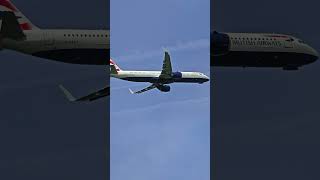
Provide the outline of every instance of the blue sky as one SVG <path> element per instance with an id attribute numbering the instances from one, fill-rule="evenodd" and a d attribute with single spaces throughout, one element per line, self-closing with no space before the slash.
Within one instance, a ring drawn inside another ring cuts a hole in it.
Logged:
<path id="1" fill-rule="evenodd" d="M 138 95 L 131 95 L 127 89 L 139 90 L 146 87 L 149 83 L 134 83 L 111 78 L 111 95 L 110 99 L 111 107 L 111 180 L 145 180 L 182 179 L 187 180 L 202 179 L 209 179 L 209 169 L 210 158 L 209 154 L 210 116 L 210 83 L 200 84 L 171 84 L 171 93 L 164 93 L 154 90 Z M 200 71 L 208 75 L 210 74 L 209 57 L 210 4 L 209 0 L 165 0 L 161 1 L 139 0 L 132 1 L 126 0 L 111 1 L 111 56 L 120 67 L 125 70 L 161 70 L 163 58 L 163 48 L 168 49 L 170 53 L 173 69 L 177 71 Z"/>

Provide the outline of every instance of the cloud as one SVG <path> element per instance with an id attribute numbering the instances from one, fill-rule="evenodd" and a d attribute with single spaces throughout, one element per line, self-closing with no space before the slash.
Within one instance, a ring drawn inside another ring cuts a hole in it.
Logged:
<path id="1" fill-rule="evenodd" d="M 199 98 L 196 98 L 184 100 L 179 100 L 175 101 L 165 102 L 155 104 L 142 107 L 126 109 L 127 110 L 113 111 L 112 110 L 111 115 L 114 116 L 121 115 L 129 113 L 136 113 L 140 111 L 144 112 L 145 114 L 147 111 L 154 110 L 160 108 L 167 107 L 170 105 L 175 105 L 177 106 L 181 104 L 188 104 L 204 103 L 210 101 L 210 97 L 203 97 Z"/>
<path id="2" fill-rule="evenodd" d="M 134 85 L 133 84 L 131 85 L 116 87 L 112 88 L 111 86 L 111 91 L 114 91 L 126 89 L 129 90 L 127 89 L 137 87 L 141 87 L 144 85 L 140 84 Z"/>
<path id="3" fill-rule="evenodd" d="M 210 102 L 208 96 L 172 101 L 166 101 L 159 103 L 155 102 L 147 106 L 139 107 L 130 110 L 126 109 L 122 111 L 111 112 L 111 121 L 112 126 L 111 131 L 111 147 L 112 179 L 124 179 L 124 178 L 145 180 L 150 179 L 176 179 L 183 174 L 187 176 L 183 179 L 208 179 L 209 173 L 209 112 L 203 107 L 207 107 Z M 125 176 L 122 171 L 126 171 Z"/>
<path id="4" fill-rule="evenodd" d="M 127 61 L 131 61 L 134 60 L 134 61 L 147 59 L 150 58 L 157 56 L 161 56 L 164 50 L 165 49 L 169 51 L 170 52 L 184 51 L 195 50 L 199 49 L 208 48 L 210 45 L 210 40 L 206 38 L 201 39 L 184 42 L 178 42 L 174 45 L 160 48 L 155 49 L 146 51 L 136 51 L 130 54 L 125 55 L 116 57 L 113 58 L 117 60 L 117 62 Z"/>

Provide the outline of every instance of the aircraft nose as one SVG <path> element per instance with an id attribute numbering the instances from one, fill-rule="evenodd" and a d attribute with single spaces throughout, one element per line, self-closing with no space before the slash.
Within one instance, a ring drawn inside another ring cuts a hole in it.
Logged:
<path id="1" fill-rule="evenodd" d="M 314 49 L 315 48 L 309 47 L 309 53 L 311 56 L 310 60 L 311 62 L 315 62 L 319 57 L 319 53 Z"/>
<path id="2" fill-rule="evenodd" d="M 204 75 L 205 82 L 209 81 L 210 79 L 208 76 Z"/>

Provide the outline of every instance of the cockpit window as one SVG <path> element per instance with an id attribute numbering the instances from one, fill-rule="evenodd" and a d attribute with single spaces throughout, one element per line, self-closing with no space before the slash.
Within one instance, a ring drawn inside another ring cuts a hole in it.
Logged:
<path id="1" fill-rule="evenodd" d="M 305 44 L 305 42 L 304 41 L 299 39 L 298 42 L 301 43 Z"/>
<path id="2" fill-rule="evenodd" d="M 285 40 L 289 42 L 295 41 L 294 40 L 294 39 L 290 37 L 290 39 Z"/>

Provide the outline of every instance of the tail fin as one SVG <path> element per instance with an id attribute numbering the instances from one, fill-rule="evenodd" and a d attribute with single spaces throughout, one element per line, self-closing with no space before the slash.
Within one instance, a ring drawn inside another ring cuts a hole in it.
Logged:
<path id="1" fill-rule="evenodd" d="M 111 59 L 110 58 L 110 62 L 111 74 L 118 74 L 119 71 L 122 71 L 118 65 Z"/>
<path id="2" fill-rule="evenodd" d="M 26 37 L 21 28 L 14 13 L 12 12 L 7 12 L 9 11 L 1 12 L 0 10 L 0 20 L 1 18 L 0 27 L 0 32 L 1 38 L 7 38 L 17 40 L 22 40 L 26 38 Z"/>
<path id="3" fill-rule="evenodd" d="M 32 24 L 30 20 L 29 20 L 15 7 L 13 3 L 10 2 L 10 0 L 0 0 L 0 10 L 1 12 L 6 11 L 13 12 L 18 19 L 19 24 L 22 30 L 30 30 L 39 29 L 39 28 Z"/>

